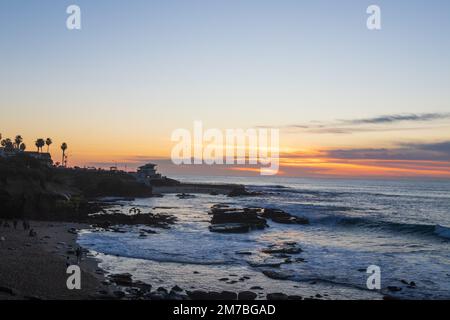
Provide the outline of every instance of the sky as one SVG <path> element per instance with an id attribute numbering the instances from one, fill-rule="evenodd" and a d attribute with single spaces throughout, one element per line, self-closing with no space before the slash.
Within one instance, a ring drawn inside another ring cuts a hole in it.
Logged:
<path id="1" fill-rule="evenodd" d="M 172 147 L 171 133 L 178 128 L 192 129 L 194 120 L 201 120 L 206 128 L 252 128 L 267 127 L 280 129 L 281 175 L 323 177 L 450 177 L 450 36 L 450 2 L 445 0 L 417 1 L 341 0 L 337 1 L 261 0 L 169 0 L 165 1 L 73 0 L 1 0 L 0 8 L 0 131 L 4 137 L 23 136 L 29 149 L 33 149 L 35 139 L 51 137 L 54 142 L 50 149 L 55 160 L 60 158 L 59 144 L 68 142 L 69 165 L 109 167 L 112 163 L 129 169 L 156 158 L 166 172 L 234 174 L 253 173 L 249 168 L 174 168 L 169 159 Z M 381 8 L 381 30 L 371 31 L 366 28 L 367 7 L 373 3 Z M 68 30 L 66 7 L 76 3 L 81 9 L 81 30 Z"/>

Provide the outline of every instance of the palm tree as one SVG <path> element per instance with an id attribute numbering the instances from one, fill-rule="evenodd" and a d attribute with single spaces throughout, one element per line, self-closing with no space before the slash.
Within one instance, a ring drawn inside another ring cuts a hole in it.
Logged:
<path id="1" fill-rule="evenodd" d="M 3 147 L 7 147 L 5 146 L 8 145 L 13 142 L 11 140 L 10 138 L 6 138 L 6 139 L 1 140 L 1 144 Z"/>
<path id="2" fill-rule="evenodd" d="M 19 149 L 21 142 L 22 144 L 23 139 L 21 135 L 16 135 L 14 142 L 15 142 L 15 146 L 18 150 Z"/>
<path id="3" fill-rule="evenodd" d="M 12 141 L 10 141 L 12 140 L 8 138 L 6 139 L 5 139 L 1 141 L 1 145 L 3 146 L 5 151 L 10 152 L 12 152 L 14 149 L 14 145 Z"/>
<path id="4" fill-rule="evenodd" d="M 51 138 L 47 138 L 45 142 L 45 143 L 47 146 L 47 153 L 49 153 L 49 147 L 52 143 L 52 142 Z"/>
<path id="5" fill-rule="evenodd" d="M 65 152 L 67 148 L 68 147 L 66 143 L 64 143 L 66 142 L 62 143 L 61 147 L 62 153 L 62 165 L 66 166 L 65 165 Z"/>
<path id="6" fill-rule="evenodd" d="M 19 147 L 19 148 L 23 153 L 26 149 L 26 144 L 25 143 L 21 143 Z"/>
<path id="7" fill-rule="evenodd" d="M 45 143 L 44 139 L 40 138 L 36 140 L 35 144 L 38 150 L 38 152 L 42 151 L 42 147 L 46 144 Z"/>

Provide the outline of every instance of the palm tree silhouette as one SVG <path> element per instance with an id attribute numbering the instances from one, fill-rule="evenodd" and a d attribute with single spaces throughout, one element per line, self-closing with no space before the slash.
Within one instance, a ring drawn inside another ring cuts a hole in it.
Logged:
<path id="1" fill-rule="evenodd" d="M 1 140 L 1 144 L 4 148 L 4 150 L 8 152 L 12 152 L 14 148 L 14 145 L 12 141 L 10 140 L 12 139 L 6 138 L 8 139 Z"/>
<path id="2" fill-rule="evenodd" d="M 51 138 L 47 138 L 45 142 L 45 143 L 47 146 L 47 153 L 49 153 L 49 148 L 52 143 L 52 142 Z"/>
<path id="3" fill-rule="evenodd" d="M 19 147 L 19 148 L 23 153 L 26 149 L 26 144 L 25 143 L 21 143 Z"/>
<path id="4" fill-rule="evenodd" d="M 42 147 L 46 144 L 45 143 L 44 139 L 40 138 L 36 140 L 35 144 L 38 150 L 38 152 L 42 151 Z"/>
<path id="5" fill-rule="evenodd" d="M 19 149 L 21 142 L 22 144 L 23 139 L 21 135 L 16 135 L 14 142 L 15 142 L 15 146 L 18 150 Z"/>
<path id="6" fill-rule="evenodd" d="M 62 143 L 61 147 L 62 151 L 62 165 L 66 166 L 65 165 L 65 151 L 67 148 L 68 147 L 66 143 L 64 143 L 66 142 Z"/>
<path id="7" fill-rule="evenodd" d="M 4 147 L 10 142 L 12 141 L 8 138 L 1 140 L 1 145 Z"/>

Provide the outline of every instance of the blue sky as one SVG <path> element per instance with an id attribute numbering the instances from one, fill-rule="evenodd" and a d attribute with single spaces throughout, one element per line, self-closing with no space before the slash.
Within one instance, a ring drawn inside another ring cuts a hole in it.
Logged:
<path id="1" fill-rule="evenodd" d="M 174 128 L 191 126 L 193 120 L 202 120 L 211 127 L 246 127 L 260 125 L 288 126 L 293 123 L 374 117 L 379 115 L 409 113 L 449 112 L 450 62 L 450 1 L 300 1 L 296 0 L 166 1 L 119 1 L 3 0 L 0 4 L 0 43 L 1 65 L 0 82 L 2 113 L 11 121 L 1 123 L 4 131 L 13 134 L 22 126 L 25 135 L 51 134 L 79 138 L 73 139 L 75 144 L 87 146 L 83 152 L 101 147 L 102 153 L 111 151 L 104 141 L 108 136 L 120 143 L 153 135 L 155 153 L 161 153 Z M 82 31 L 70 31 L 65 28 L 66 7 L 71 4 L 80 5 L 82 12 Z M 382 12 L 382 31 L 369 31 L 366 27 L 366 7 L 372 4 L 380 5 Z M 320 138 L 324 145 L 338 145 L 335 140 L 328 142 Z M 374 143 L 386 142 L 388 138 L 379 136 Z M 91 142 L 92 135 L 100 136 L 101 141 Z M 285 140 L 291 147 L 295 138 L 289 137 Z M 436 140 L 441 133 L 434 132 L 430 137 Z M 357 139 L 346 145 L 356 145 L 362 141 Z"/>

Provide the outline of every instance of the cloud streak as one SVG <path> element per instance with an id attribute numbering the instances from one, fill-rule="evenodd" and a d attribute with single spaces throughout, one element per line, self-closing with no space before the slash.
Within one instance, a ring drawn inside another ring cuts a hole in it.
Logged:
<path id="1" fill-rule="evenodd" d="M 277 128 L 294 133 L 298 131 L 321 134 L 349 134 L 361 132 L 375 132 L 398 131 L 433 129 L 436 126 L 430 126 L 426 127 L 420 124 L 436 121 L 450 119 L 450 113 L 425 113 L 417 114 L 412 113 L 408 114 L 401 114 L 383 115 L 369 118 L 355 119 L 343 119 L 332 122 L 324 123 L 317 122 L 298 124 L 293 124 L 282 126 Z M 395 125 L 401 123 L 415 123 L 415 126 L 405 127 L 396 127 Z M 263 128 L 274 128 L 277 126 L 257 126 Z"/>
<path id="2" fill-rule="evenodd" d="M 337 159 L 365 159 L 388 160 L 412 160 L 435 161 L 450 161 L 450 141 L 444 141 L 446 142 L 432 143 L 402 143 L 397 146 L 399 147 L 389 148 L 367 148 L 345 149 L 339 149 L 323 150 L 325 156 Z"/>
<path id="3" fill-rule="evenodd" d="M 341 122 L 352 125 L 373 124 L 391 124 L 401 122 L 424 122 L 445 119 L 450 118 L 450 113 L 424 113 L 420 114 L 404 114 L 384 115 L 376 117 L 362 119 L 346 120 L 341 120 Z"/>

